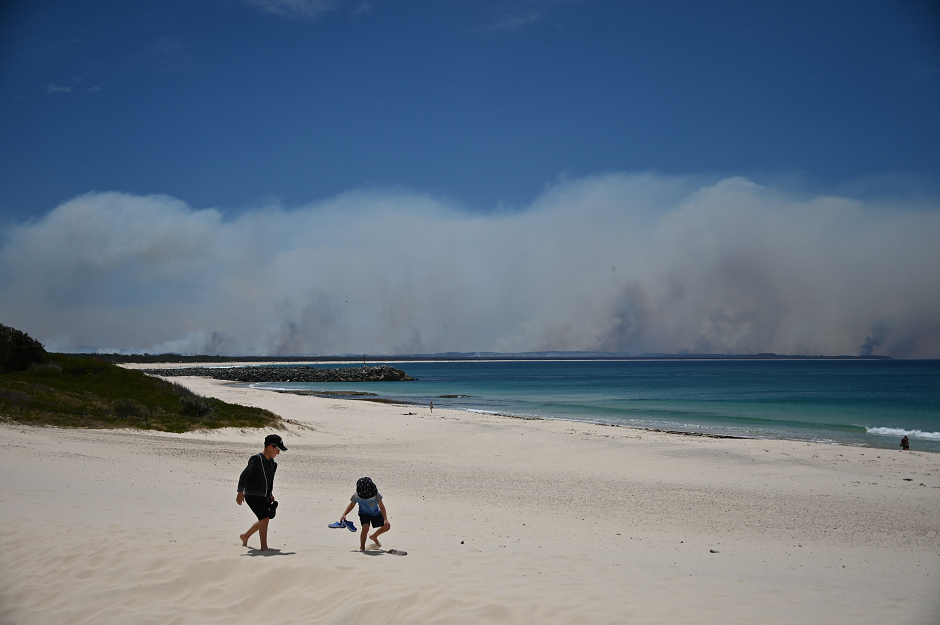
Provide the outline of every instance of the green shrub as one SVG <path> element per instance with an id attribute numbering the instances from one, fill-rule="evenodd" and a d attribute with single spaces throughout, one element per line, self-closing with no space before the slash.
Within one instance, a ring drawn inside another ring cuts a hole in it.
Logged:
<path id="1" fill-rule="evenodd" d="M 43 345 L 23 332 L 7 326 L 0 324 L 0 371 L 9 372 L 27 370 L 31 364 L 44 362 L 46 355 Z"/>
<path id="2" fill-rule="evenodd" d="M 211 399 L 191 394 L 187 395 L 181 395 L 179 399 L 180 407 L 180 415 L 186 417 L 190 417 L 202 420 L 210 420 L 214 413 L 214 407 Z"/>
<path id="3" fill-rule="evenodd" d="M 32 400 L 32 397 L 28 394 L 19 391 L 9 390 L 4 390 L 0 395 L 1 398 L 13 406 L 19 408 L 19 415 L 22 415 L 24 407 L 28 406 Z"/>
<path id="4" fill-rule="evenodd" d="M 227 403 L 216 399 L 199 396 L 183 386 L 154 376 L 112 365 L 90 357 L 76 358 L 55 353 L 47 355 L 47 361 L 21 371 L 0 373 L 0 420 L 7 419 L 26 424 L 100 428 L 127 427 L 176 432 L 184 432 L 199 428 L 244 427 L 279 427 L 279 417 L 265 410 Z"/>
<path id="5" fill-rule="evenodd" d="M 132 399 L 122 399 L 115 400 L 111 404 L 111 411 L 118 417 L 124 419 L 131 417 L 138 417 L 145 414 L 146 408 L 138 402 Z"/>
<path id="6" fill-rule="evenodd" d="M 30 364 L 27 370 L 38 377 L 57 377 L 62 368 L 60 365 L 54 362 L 44 362 L 42 363 L 34 363 Z"/>

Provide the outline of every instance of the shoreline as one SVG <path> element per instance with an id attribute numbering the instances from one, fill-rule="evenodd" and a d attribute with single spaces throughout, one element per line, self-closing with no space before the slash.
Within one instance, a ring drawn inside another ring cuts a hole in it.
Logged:
<path id="1" fill-rule="evenodd" d="M 895 451 L 887 448 L 859 445 L 854 445 L 849 442 L 830 441 L 826 442 L 815 440 L 782 437 L 764 437 L 720 434 L 692 431 L 673 430 L 660 428 L 647 428 L 638 426 L 594 421 L 569 417 L 552 417 L 536 415 L 519 415 L 479 409 L 463 408 L 441 408 L 437 410 L 451 410 L 474 414 L 483 414 L 513 419 L 537 421 L 558 421 L 578 423 L 586 423 L 604 427 L 614 427 L 640 431 L 699 437 L 722 439 L 765 440 L 774 440 L 796 442 L 808 442 L 827 445 L 865 449 L 881 449 L 887 451 Z M 377 393 L 349 391 L 319 391 L 270 389 L 253 386 L 249 383 L 236 383 L 231 384 L 244 384 L 248 387 L 260 391 L 345 400 L 363 401 L 408 407 L 426 406 L 426 404 L 380 397 Z M 920 453 L 936 454 L 940 453 L 932 450 L 914 450 Z M 365 397 L 357 395 L 368 395 L 376 397 Z"/>
<path id="2" fill-rule="evenodd" d="M 723 439 L 749 439 L 760 440 L 753 437 L 724 435 L 649 428 L 560 417 L 548 417 L 533 415 L 519 415 L 475 409 L 440 408 L 437 410 L 449 410 L 477 414 L 483 414 L 506 418 L 536 421 L 563 421 L 581 423 L 588 423 L 599 426 L 624 428 L 641 431 L 646 431 L 689 436 L 698 436 Z M 246 387 L 256 390 L 278 393 L 317 397 L 327 399 L 336 399 L 373 402 L 407 407 L 426 406 L 423 403 L 395 400 L 378 396 L 378 393 L 349 391 L 316 391 L 273 389 L 259 388 L 247 382 Z"/>
<path id="3" fill-rule="evenodd" d="M 725 419 L 720 408 L 716 414 L 707 406 L 700 406 L 703 415 L 688 418 L 682 411 L 672 414 L 668 409 L 662 414 L 651 405 L 651 411 L 611 410 L 597 410 L 590 400 L 583 406 L 542 405 L 538 397 L 522 396 L 519 401 L 501 401 L 499 392 L 492 396 L 481 390 L 473 399 L 442 399 L 438 407 L 448 406 L 456 410 L 490 412 L 516 418 L 533 418 L 556 419 L 630 427 L 651 431 L 657 430 L 706 435 L 751 438 L 762 440 L 790 440 L 889 450 L 899 449 L 896 443 L 906 434 L 915 442 L 914 449 L 931 453 L 940 453 L 940 434 L 933 428 L 919 428 L 926 423 L 919 415 L 913 422 L 903 418 L 902 408 L 895 408 L 892 419 L 880 420 L 872 410 L 857 416 L 850 410 L 834 415 L 834 421 L 826 422 L 826 406 L 819 402 L 801 416 L 789 414 L 768 414 L 766 418 L 749 418 L 752 414 L 731 411 Z M 441 386 L 418 382 L 414 388 L 369 385 L 368 390 L 377 395 L 359 397 L 373 402 L 419 406 L 433 400 L 437 405 L 441 393 L 466 393 L 461 381 L 460 366 L 446 370 L 457 376 L 453 384 Z M 283 384 L 271 383 L 264 387 L 285 392 L 309 392 L 315 395 L 334 395 L 341 391 L 319 391 L 316 384 Z M 410 370 L 419 377 L 432 376 L 436 368 Z M 334 388 L 356 388 L 344 384 Z M 822 410 L 817 416 L 812 409 Z M 759 413 L 761 406 L 752 406 Z M 761 372 L 767 369 L 757 366 Z"/>

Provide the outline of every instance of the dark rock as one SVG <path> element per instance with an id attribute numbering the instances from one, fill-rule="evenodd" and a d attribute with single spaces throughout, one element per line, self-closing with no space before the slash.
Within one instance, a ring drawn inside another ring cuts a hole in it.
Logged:
<path id="1" fill-rule="evenodd" d="M 199 367 L 156 369 L 144 369 L 144 373 L 165 377 L 183 376 L 202 377 L 231 381 L 252 383 L 271 382 L 360 382 L 391 381 L 410 381 L 415 379 L 403 371 L 387 365 L 337 369 L 326 369 L 307 366 L 273 367 L 262 366 L 246 367 Z"/>

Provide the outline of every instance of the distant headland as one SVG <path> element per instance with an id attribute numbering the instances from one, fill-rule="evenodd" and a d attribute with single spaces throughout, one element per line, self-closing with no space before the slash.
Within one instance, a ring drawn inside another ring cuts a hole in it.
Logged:
<path id="1" fill-rule="evenodd" d="M 267 362 L 316 363 L 360 361 L 367 362 L 395 362 L 499 360 L 507 361 L 520 360 L 703 360 L 893 360 L 890 356 L 870 355 L 862 356 L 840 355 L 784 355 L 772 353 L 744 354 L 704 354 L 682 353 L 677 354 L 647 353 L 642 354 L 586 351 L 540 351 L 536 352 L 501 353 L 497 352 L 453 352 L 399 355 L 370 355 L 366 354 L 253 356 L 157 354 L 81 354 L 86 357 L 91 356 L 107 362 L 120 363 L 206 363 L 239 362 L 252 363 Z"/>

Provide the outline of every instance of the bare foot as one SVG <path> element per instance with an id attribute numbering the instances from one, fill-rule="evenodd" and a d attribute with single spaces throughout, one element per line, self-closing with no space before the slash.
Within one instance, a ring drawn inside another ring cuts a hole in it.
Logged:
<path id="1" fill-rule="evenodd" d="M 243 546 L 249 546 L 247 545 L 248 535 L 246 534 L 241 534 L 239 537 L 241 538 L 243 542 Z"/>
<path id="2" fill-rule="evenodd" d="M 378 537 L 374 534 L 369 537 L 379 548 L 381 548 L 381 544 L 377 538 Z"/>

